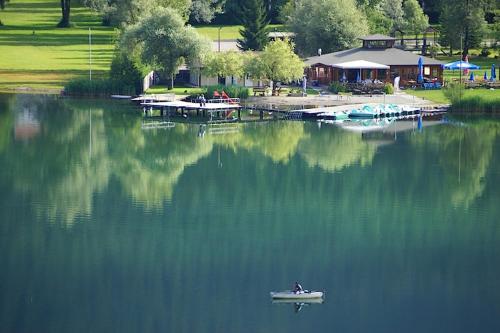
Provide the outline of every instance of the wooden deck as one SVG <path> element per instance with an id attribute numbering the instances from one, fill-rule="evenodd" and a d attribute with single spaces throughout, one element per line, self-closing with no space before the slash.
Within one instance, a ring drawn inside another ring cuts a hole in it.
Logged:
<path id="1" fill-rule="evenodd" d="M 206 103 L 202 105 L 199 103 L 188 102 L 182 101 L 173 101 L 169 102 L 149 102 L 141 103 L 142 106 L 147 107 L 159 109 L 166 108 L 180 109 L 189 110 L 200 110 L 210 112 L 215 112 L 219 111 L 240 109 L 243 107 L 239 104 L 221 103 Z"/>

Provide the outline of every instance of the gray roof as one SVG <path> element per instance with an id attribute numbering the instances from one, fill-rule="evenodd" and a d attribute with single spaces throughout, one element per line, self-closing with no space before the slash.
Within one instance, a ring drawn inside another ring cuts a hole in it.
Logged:
<path id="1" fill-rule="evenodd" d="M 341 51 L 308 58 L 305 63 L 310 66 L 316 64 L 333 65 L 350 61 L 363 60 L 390 66 L 403 65 L 417 65 L 420 56 L 411 52 L 402 50 L 397 48 L 373 49 L 358 48 L 355 48 L 347 50 Z M 422 57 L 424 61 L 424 65 L 443 65 L 444 63 L 438 60 L 426 57 Z"/>
<path id="2" fill-rule="evenodd" d="M 269 38 L 286 38 L 295 37 L 295 33 L 291 32 L 287 32 L 273 31 L 274 32 L 269 32 L 268 35 Z"/>
<path id="3" fill-rule="evenodd" d="M 358 39 L 365 40 L 395 40 L 397 39 L 389 36 L 388 36 L 380 34 L 372 34 L 374 35 L 363 36 L 365 37 L 361 37 Z"/>

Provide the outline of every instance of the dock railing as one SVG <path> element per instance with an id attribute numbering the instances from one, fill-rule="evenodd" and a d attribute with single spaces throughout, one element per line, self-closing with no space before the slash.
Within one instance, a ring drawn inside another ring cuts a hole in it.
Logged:
<path id="1" fill-rule="evenodd" d="M 228 98 L 230 99 L 224 98 L 216 98 L 212 99 L 208 99 L 207 102 L 210 103 L 222 103 L 235 104 L 239 104 L 240 102 L 240 98 Z"/>

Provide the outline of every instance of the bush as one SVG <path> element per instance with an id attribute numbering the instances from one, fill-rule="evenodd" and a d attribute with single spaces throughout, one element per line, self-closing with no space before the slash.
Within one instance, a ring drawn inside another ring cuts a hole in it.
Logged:
<path id="1" fill-rule="evenodd" d="M 329 87 L 328 89 L 329 91 L 334 93 L 337 94 L 340 92 L 345 92 L 347 91 L 347 87 L 345 84 L 338 82 L 332 82 Z"/>
<path id="2" fill-rule="evenodd" d="M 236 85 L 225 86 L 223 85 L 213 85 L 207 87 L 207 98 L 214 98 L 213 94 L 217 90 L 220 94 L 223 90 L 229 97 L 236 98 L 245 99 L 249 97 L 250 93 L 250 89 L 249 88 Z"/>
<path id="3" fill-rule="evenodd" d="M 385 83 L 384 88 L 384 90 L 383 88 L 385 94 L 394 94 L 394 86 L 390 83 Z"/>
<path id="4" fill-rule="evenodd" d="M 123 87 L 134 87 L 134 92 L 131 94 L 139 94 L 143 93 L 143 79 L 148 72 L 147 68 L 141 66 L 138 62 L 133 59 L 129 58 L 126 54 L 121 53 L 117 53 L 113 59 L 111 65 L 110 75 L 110 79 L 115 82 L 123 84 Z"/>
<path id="5" fill-rule="evenodd" d="M 452 82 L 448 84 L 447 88 L 444 89 L 443 92 L 446 98 L 450 100 L 452 104 L 455 103 L 461 99 L 461 95 L 463 94 L 464 87 L 463 85 L 459 83 Z"/>
<path id="6" fill-rule="evenodd" d="M 64 90 L 66 94 L 71 95 L 94 96 L 108 96 L 112 94 L 129 95 L 136 95 L 142 93 L 143 85 L 143 78 L 147 73 L 147 69 L 134 60 L 122 53 L 117 53 L 113 59 L 110 72 L 110 78 L 101 79 L 95 79 L 91 81 L 86 78 L 76 78 L 69 81 L 66 85 Z"/>

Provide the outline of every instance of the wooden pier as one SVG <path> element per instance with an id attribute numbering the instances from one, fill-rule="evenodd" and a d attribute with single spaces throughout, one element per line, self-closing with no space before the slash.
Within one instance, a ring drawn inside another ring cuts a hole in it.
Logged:
<path id="1" fill-rule="evenodd" d="M 186 116 L 190 113 L 196 113 L 196 116 L 210 117 L 212 120 L 214 117 L 226 119 L 236 110 L 238 119 L 241 119 L 241 109 L 244 107 L 236 103 L 211 102 L 207 103 L 198 103 L 182 101 L 172 101 L 170 102 L 149 102 L 141 103 L 145 115 L 154 109 L 160 110 L 160 116 L 169 115 L 173 112 L 176 113 L 180 112 L 181 116 Z"/>

